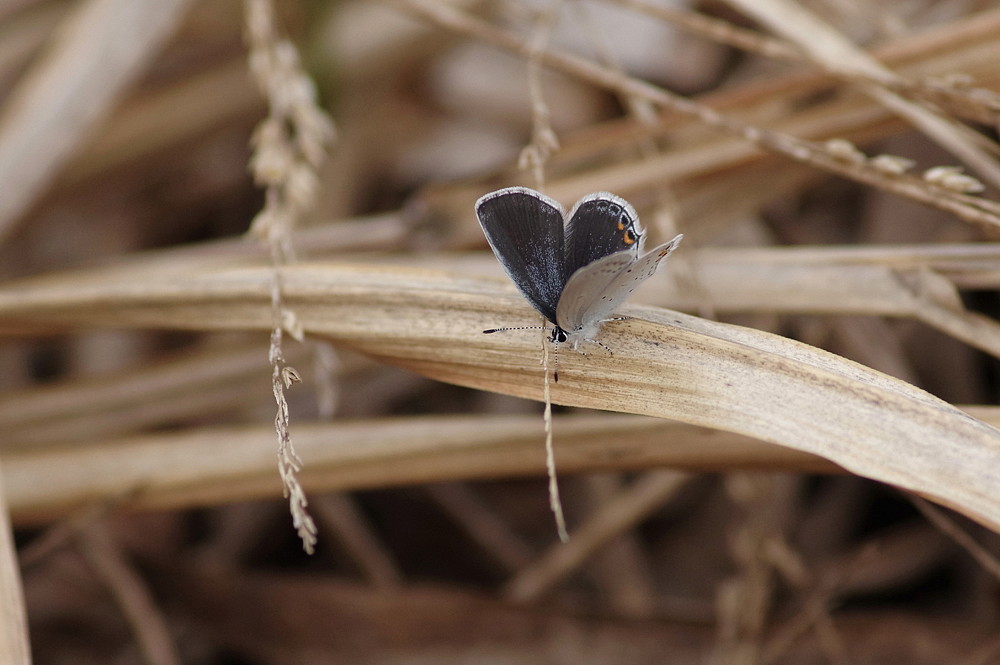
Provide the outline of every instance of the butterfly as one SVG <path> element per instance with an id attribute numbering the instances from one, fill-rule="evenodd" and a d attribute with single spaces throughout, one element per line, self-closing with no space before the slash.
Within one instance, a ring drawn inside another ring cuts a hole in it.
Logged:
<path id="1" fill-rule="evenodd" d="M 476 202 L 476 213 L 491 248 L 508 275 L 530 304 L 553 325 L 549 340 L 557 343 L 570 342 L 575 350 L 583 340 L 608 348 L 596 340 L 600 327 L 640 284 L 654 274 L 660 262 L 676 248 L 682 239 L 682 234 L 640 256 L 645 235 L 635 210 L 626 200 L 605 191 L 589 194 L 578 201 L 567 216 L 557 201 L 537 191 L 523 187 L 510 187 L 486 194 Z M 500 328 L 482 331 L 488 333 L 521 328 Z"/>

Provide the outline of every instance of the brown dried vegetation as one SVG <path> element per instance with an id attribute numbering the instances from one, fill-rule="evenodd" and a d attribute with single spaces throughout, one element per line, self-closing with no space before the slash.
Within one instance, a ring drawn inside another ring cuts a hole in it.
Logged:
<path id="1" fill-rule="evenodd" d="M 0 517 L 0 663 L 29 663 L 25 624 L 36 663 L 879 663 L 999 663 L 1000 411 L 995 407 L 1000 353 L 1000 160 L 1000 11 L 987 2 L 728 0 L 672 9 L 651 0 L 515 2 L 274 3 L 258 0 L 21 0 L 0 6 L 0 381 Z M 613 352 L 559 353 L 560 382 L 550 384 L 556 457 L 571 540 L 559 544 L 546 496 L 540 338 L 534 333 L 482 336 L 484 327 L 536 324 L 538 318 L 502 275 L 475 221 L 471 204 L 485 192 L 514 183 L 540 188 L 567 204 L 594 190 L 613 191 L 636 204 L 654 243 L 683 231 L 686 243 L 601 335 Z"/>

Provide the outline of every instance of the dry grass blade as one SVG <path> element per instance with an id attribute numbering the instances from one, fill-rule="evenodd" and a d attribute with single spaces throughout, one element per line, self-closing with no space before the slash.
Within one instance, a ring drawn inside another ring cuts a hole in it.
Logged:
<path id="1" fill-rule="evenodd" d="M 989 554 L 1000 543 L 1000 379 L 1000 237 L 996 129 L 1000 116 L 1000 5 L 981 2 L 727 2 L 669 7 L 665 0 L 562 2 L 365 2 L 13 0 L 0 5 L 0 395 L 1 663 L 94 663 L 127 660 L 204 663 L 401 662 L 609 665 L 664 660 L 728 665 L 899 661 L 915 665 L 988 662 L 997 655 L 996 562 Z M 649 248 L 683 232 L 686 244 L 581 351 L 546 344 L 540 315 L 516 292 L 476 223 L 475 200 L 508 186 L 532 186 L 566 206 L 592 192 L 614 192 L 637 209 Z M 547 423 L 570 537 L 561 544 L 546 502 Z M 306 495 L 320 534 L 313 557 L 302 549 Z M 291 525 L 281 488 L 298 475 Z M 276 471 L 275 430 L 289 453 Z M 484 328 L 536 327 L 486 336 Z"/>
<path id="2" fill-rule="evenodd" d="M 151 593 L 141 576 L 129 564 L 101 524 L 94 524 L 77 536 L 77 546 L 89 565 L 109 588 L 137 636 L 144 660 L 152 665 L 179 665 L 181 661 L 170 635 L 168 623 L 154 601 Z"/>
<path id="3" fill-rule="evenodd" d="M 79 182 L 101 174 L 184 141 L 188 141 L 213 127 L 242 122 L 247 114 L 260 112 L 262 101 L 258 91 L 247 84 L 248 76 L 245 58 L 241 57 L 209 68 L 199 69 L 198 73 L 136 99 L 127 100 L 113 113 L 83 150 L 83 154 L 69 160 L 60 180 L 65 183 Z M 230 101 L 225 105 L 217 104 L 219 97 Z"/>
<path id="4" fill-rule="evenodd" d="M 4 456 L 4 479 L 13 519 L 20 524 L 51 522 L 95 502 L 115 501 L 134 509 L 194 508 L 279 496 L 280 484 L 274 473 L 274 439 L 263 426 L 192 429 L 176 434 L 147 435 L 7 452 Z M 539 419 L 535 416 L 458 416 L 405 418 L 302 425 L 295 438 L 306 463 L 304 478 L 309 491 L 355 490 L 424 483 L 543 474 L 545 466 Z M 555 419 L 560 472 L 564 474 L 597 470 L 638 470 L 659 466 L 714 472 L 736 468 L 793 470 L 798 472 L 839 473 L 840 468 L 815 456 L 741 436 L 655 419 L 602 414 Z"/>
<path id="5" fill-rule="evenodd" d="M 785 0 L 773 0 L 748 2 L 744 0 L 728 0 L 734 5 L 795 43 L 825 68 L 849 80 L 855 74 L 870 79 L 898 85 L 900 81 L 894 74 L 802 6 Z M 1000 184 L 1000 167 L 995 158 L 979 147 L 977 135 L 966 127 L 934 110 L 908 100 L 885 87 L 864 83 L 862 89 L 881 104 L 906 118 L 935 140 L 965 160 L 995 185 Z"/>
<path id="6" fill-rule="evenodd" d="M 760 148 L 777 153 L 788 159 L 900 195 L 943 210 L 972 223 L 994 228 L 1000 227 L 1000 206 L 988 199 L 966 195 L 945 187 L 930 187 L 921 179 L 899 173 L 886 173 L 865 160 L 844 160 L 823 146 L 787 134 L 779 133 L 747 123 L 733 116 L 724 116 L 717 111 L 642 80 L 622 75 L 619 71 L 563 51 L 551 50 L 536 52 L 527 41 L 510 32 L 446 6 L 419 0 L 400 0 L 403 9 L 456 33 L 471 36 L 498 47 L 528 57 L 537 57 L 543 64 L 571 75 L 581 80 L 629 98 L 645 100 L 675 112 L 689 116 L 718 131 L 733 135 Z"/>
<path id="7" fill-rule="evenodd" d="M 4 662 L 13 665 L 30 665 L 31 661 L 27 624 L 20 569 L 9 516 L 5 483 L 0 480 L 0 658 Z"/>
<path id="8" fill-rule="evenodd" d="M 992 527 L 1000 527 L 1000 497 L 996 497 L 994 469 L 1000 468 L 1000 432 L 919 389 L 818 349 L 763 332 L 707 321 L 666 310 L 631 308 L 632 320 L 606 325 L 603 340 L 615 354 L 562 354 L 560 383 L 551 387 L 555 403 L 657 416 L 744 434 L 822 456 L 853 472 L 923 494 Z M 540 400 L 542 385 L 537 364 L 536 335 L 483 338 L 481 330 L 503 323 L 533 320 L 526 304 L 494 281 L 410 268 L 329 265 L 291 267 L 286 274 L 287 298 L 308 333 L 327 337 L 379 359 L 436 379 Z M 14 330 L 23 325 L 104 325 L 194 329 L 268 329 L 269 275 L 261 268 L 180 276 L 145 284 L 140 277 L 80 280 L 75 284 L 25 285 L 0 291 L 0 329 Z"/>
<path id="9" fill-rule="evenodd" d="M 647 473 L 629 487 L 612 496 L 605 506 L 596 511 L 589 520 L 574 532 L 572 540 L 563 547 L 550 548 L 544 557 L 521 569 L 515 578 L 509 581 L 505 588 L 505 594 L 508 599 L 518 602 L 528 602 L 537 601 L 571 571 L 583 565 L 593 554 L 613 538 L 631 529 L 652 510 L 661 505 L 683 485 L 689 477 L 685 474 L 669 471 Z"/>
<path id="10" fill-rule="evenodd" d="M 93 124 L 103 116 L 125 86 L 139 74 L 183 16 L 190 0 L 143 1 L 125 0 L 90 0 L 81 4 L 56 34 L 60 39 L 48 57 L 18 89 L 0 121 L 0 181 L 5 182 L 5 194 L 0 199 L 0 239 L 7 234 L 14 223 L 87 135 Z"/>
<path id="11" fill-rule="evenodd" d="M 696 272 L 706 286 L 701 297 L 708 297 L 718 312 L 772 312 L 874 315 L 896 317 L 911 317 L 996 357 L 1000 357 L 1000 326 L 995 319 L 965 309 L 957 291 L 956 281 L 982 288 L 996 279 L 997 251 L 993 245 L 883 249 L 833 248 L 750 250 L 703 250 L 695 260 Z M 676 307 L 693 310 L 698 304 L 692 294 L 676 293 L 663 300 Z"/>
<path id="12" fill-rule="evenodd" d="M 673 183 L 684 218 L 701 220 L 708 216 L 729 219 L 734 207 L 746 214 L 759 209 L 761 203 L 798 190 L 802 183 L 802 170 L 773 155 L 765 155 L 743 140 L 722 136 L 708 137 L 696 121 L 676 113 L 665 113 L 654 128 L 620 119 L 594 126 L 562 139 L 562 150 L 553 158 L 552 192 L 571 200 L 597 188 L 640 194 L 666 179 Z M 829 75 L 794 72 L 741 82 L 697 97 L 700 103 L 726 115 L 745 118 L 776 131 L 815 141 L 841 138 L 863 146 L 890 133 L 903 131 L 903 121 L 862 95 L 842 94 Z M 943 78 L 958 70 L 989 87 L 997 85 L 994 72 L 980 64 L 993 62 L 999 56 L 994 36 L 1000 24 L 1000 11 L 965 18 L 930 31 L 904 35 L 872 52 L 877 59 L 912 79 L 908 93 L 928 90 L 931 83 L 919 77 L 934 75 Z M 626 145 L 651 137 L 670 140 L 671 149 L 652 159 L 606 159 Z M 977 106 L 973 103 L 949 103 L 948 108 L 960 118 L 990 125 L 996 122 L 996 99 Z M 992 95 L 991 90 L 979 88 L 976 92 Z M 957 87 L 953 93 L 972 92 Z"/>

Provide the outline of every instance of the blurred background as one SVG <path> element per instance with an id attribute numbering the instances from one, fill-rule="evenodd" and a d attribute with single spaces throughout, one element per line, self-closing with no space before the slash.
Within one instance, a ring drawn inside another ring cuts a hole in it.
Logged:
<path id="1" fill-rule="evenodd" d="M 992 1 L 820 0 L 798 3 L 619 1 L 396 3 L 282 1 L 251 1 L 7 0 L 0 7 L 0 273 L 9 284 L 75 285 L 133 270 L 269 264 L 268 229 L 293 239 L 298 261 L 416 264 L 500 276 L 472 211 L 479 195 L 510 184 L 541 188 L 567 206 L 595 189 L 612 191 L 635 204 L 655 245 L 683 231 L 682 289 L 650 287 L 638 300 L 792 337 L 908 381 L 953 404 L 988 406 L 996 401 L 997 368 L 994 342 L 849 298 L 869 284 L 848 265 L 915 266 L 947 276 L 960 317 L 996 317 L 996 135 L 1000 14 Z M 85 327 L 7 324 L 0 352 L 0 461 L 17 538 L 35 663 L 273 663 L 1000 663 L 996 535 L 980 525 L 814 459 L 714 457 L 729 435 L 676 429 L 673 437 L 703 436 L 681 469 L 643 461 L 560 476 L 572 541 L 559 545 L 548 503 L 540 404 L 437 382 L 321 341 L 284 340 L 285 355 L 304 380 L 287 394 L 319 540 L 315 555 L 303 553 L 278 477 L 267 331 Z M 662 441 L 670 424 L 557 407 L 556 450 L 561 437 Z M 764 258 L 736 303 L 695 266 L 699 250 L 707 257 Z M 503 423 L 503 447 L 476 467 L 426 454 L 445 439 L 480 461 L 490 453 L 469 443 Z M 842 253 L 804 255 L 802 282 L 769 274 L 769 254 L 801 246 L 834 248 Z M 935 134 L 885 98 L 886 90 L 953 123 Z M 704 108 L 769 133 L 755 145 L 704 116 Z M 268 184 L 279 194 L 278 223 L 260 220 Z M 795 161 L 783 135 L 809 140 L 816 153 Z M 321 466 L 306 451 L 332 449 L 348 445 Z M 146 485 L 122 481 L 137 475 L 163 490 L 139 501 Z M 611 83 L 599 86 L 580 63 L 598 66 Z M 604 520 L 573 544 L 574 526 Z M 546 48 L 579 60 L 542 62 Z M 674 93 L 669 104 L 641 86 Z"/>

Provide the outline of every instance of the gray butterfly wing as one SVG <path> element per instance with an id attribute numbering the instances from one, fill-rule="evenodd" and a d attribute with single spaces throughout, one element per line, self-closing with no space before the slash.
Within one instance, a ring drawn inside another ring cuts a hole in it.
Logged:
<path id="1" fill-rule="evenodd" d="M 594 336 L 601 321 L 607 319 L 628 297 L 640 284 L 654 274 L 660 262 L 678 246 L 683 236 L 678 234 L 672 241 L 659 246 L 636 260 L 632 252 L 624 251 L 609 255 L 581 268 L 571 275 L 564 288 L 556 310 L 556 323 L 569 334 L 578 333 L 590 339 Z"/>
<path id="2" fill-rule="evenodd" d="M 564 240 L 564 211 L 558 202 L 536 191 L 522 187 L 509 187 L 484 195 L 476 202 L 476 212 L 487 239 L 497 258 L 511 279 L 531 305 L 550 321 L 555 322 L 556 308 L 566 277 L 563 266 Z"/>
<path id="3" fill-rule="evenodd" d="M 626 200 L 607 192 L 597 192 L 581 198 L 571 210 L 566 222 L 565 257 L 564 265 L 567 278 L 580 269 L 609 255 L 628 250 L 636 258 L 641 250 L 643 231 L 635 210 Z"/>
<path id="4" fill-rule="evenodd" d="M 637 262 L 631 251 L 621 251 L 601 258 L 577 270 L 567 282 L 557 306 L 556 322 L 566 333 L 575 333 L 588 325 L 594 320 L 590 314 L 607 302 L 607 288 L 623 273 Z M 618 304 L 617 300 L 611 307 Z"/>

